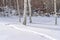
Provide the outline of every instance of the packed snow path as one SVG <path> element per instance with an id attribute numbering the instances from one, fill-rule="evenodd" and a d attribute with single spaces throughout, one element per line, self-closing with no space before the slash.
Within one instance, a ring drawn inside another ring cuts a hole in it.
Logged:
<path id="1" fill-rule="evenodd" d="M 47 35 L 45 35 L 28 29 L 29 29 L 24 27 L 22 24 L 21 26 L 23 26 L 23 27 L 19 28 L 13 25 L 0 25 L 0 40 L 56 40 L 53 38 Z M 16 28 L 18 28 L 17 30 Z M 20 30 L 19 30 L 20 29 Z"/>

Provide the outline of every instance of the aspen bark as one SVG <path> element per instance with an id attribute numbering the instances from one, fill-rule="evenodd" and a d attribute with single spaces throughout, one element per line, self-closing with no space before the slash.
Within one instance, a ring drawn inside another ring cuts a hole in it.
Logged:
<path id="1" fill-rule="evenodd" d="M 26 20 L 27 8 L 27 0 L 24 0 L 24 11 L 23 20 L 23 24 L 26 25 Z"/>
<path id="2" fill-rule="evenodd" d="M 54 7 L 55 19 L 55 25 L 57 25 L 57 17 L 56 6 L 56 0 L 54 0 Z"/>
<path id="3" fill-rule="evenodd" d="M 20 12 L 19 5 L 19 1 L 17 0 L 17 12 L 19 15 L 19 22 L 21 22 Z"/>
<path id="4" fill-rule="evenodd" d="M 29 12 L 30 16 L 29 14 L 30 18 L 30 23 L 32 23 L 32 19 L 31 16 L 32 18 L 31 9 L 31 0 L 28 0 Z"/>

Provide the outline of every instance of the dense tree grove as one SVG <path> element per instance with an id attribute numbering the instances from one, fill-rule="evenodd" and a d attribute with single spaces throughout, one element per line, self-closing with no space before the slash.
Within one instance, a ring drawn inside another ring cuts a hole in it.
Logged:
<path id="1" fill-rule="evenodd" d="M 53 2 L 55 1 L 51 0 L 31 0 L 32 9 L 37 9 L 41 10 L 45 12 L 53 12 L 54 10 L 54 3 Z M 0 7 L 3 6 L 7 6 L 12 7 L 16 9 L 17 7 L 16 1 L 18 0 L 0 0 Z M 24 0 L 19 0 L 19 3 L 20 9 L 23 9 L 24 4 Z M 60 8 L 60 4 L 59 6 L 60 3 L 60 0 L 57 0 L 57 12 Z"/>

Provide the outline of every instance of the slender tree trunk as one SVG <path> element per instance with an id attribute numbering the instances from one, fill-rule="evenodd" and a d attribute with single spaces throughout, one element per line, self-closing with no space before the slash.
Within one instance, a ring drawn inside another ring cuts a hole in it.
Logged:
<path id="1" fill-rule="evenodd" d="M 6 1 L 5 5 L 7 6 L 7 0 Z"/>
<path id="2" fill-rule="evenodd" d="M 17 0 L 17 11 L 19 15 L 19 22 L 21 22 L 20 13 L 19 5 L 19 1 Z"/>
<path id="3" fill-rule="evenodd" d="M 24 0 L 24 11 L 23 20 L 23 24 L 26 25 L 26 20 L 27 8 L 27 0 Z"/>
<path id="4" fill-rule="evenodd" d="M 10 1 L 9 4 L 11 8 L 11 0 L 9 0 Z"/>
<path id="5" fill-rule="evenodd" d="M 30 16 L 29 14 L 30 18 L 30 23 L 32 23 L 32 19 L 31 16 L 32 18 L 31 14 L 32 16 L 31 11 L 31 0 L 28 0 L 29 12 Z"/>
<path id="6" fill-rule="evenodd" d="M 4 1 L 6 0 L 3 0 L 3 4 L 2 4 L 4 8 L 5 4 Z"/>
<path id="7" fill-rule="evenodd" d="M 55 25 L 57 25 L 57 17 L 56 6 L 56 0 L 54 0 L 54 7 L 55 19 Z"/>
<path id="8" fill-rule="evenodd" d="M 5 5 L 4 1 L 6 0 L 3 0 L 3 16 L 5 16 L 4 9 Z"/>

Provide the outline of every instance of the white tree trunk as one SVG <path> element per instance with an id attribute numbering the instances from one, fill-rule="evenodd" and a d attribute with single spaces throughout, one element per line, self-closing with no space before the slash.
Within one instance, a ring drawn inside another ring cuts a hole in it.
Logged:
<path id="1" fill-rule="evenodd" d="M 55 25 L 57 25 L 57 17 L 56 6 L 56 0 L 54 0 L 54 7 L 55 19 Z"/>
<path id="2" fill-rule="evenodd" d="M 24 0 L 24 11 L 23 20 L 23 24 L 26 25 L 26 19 L 27 7 L 27 0 Z"/>
<path id="3" fill-rule="evenodd" d="M 19 15 L 19 22 L 21 22 L 20 12 L 19 5 L 19 1 L 17 0 L 17 11 Z"/>
<path id="4" fill-rule="evenodd" d="M 32 23 L 32 21 L 31 14 L 32 16 L 31 11 L 31 0 L 28 0 L 29 11 L 30 17 L 30 23 Z"/>

